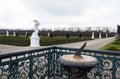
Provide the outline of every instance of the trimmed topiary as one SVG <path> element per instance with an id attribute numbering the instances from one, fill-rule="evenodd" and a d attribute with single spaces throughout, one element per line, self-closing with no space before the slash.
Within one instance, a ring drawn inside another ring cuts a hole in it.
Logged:
<path id="1" fill-rule="evenodd" d="M 82 36 L 82 34 L 79 34 L 80 39 Z"/>
<path id="2" fill-rule="evenodd" d="M 69 38 L 70 37 L 69 33 L 66 33 L 66 37 Z"/>
<path id="3" fill-rule="evenodd" d="M 53 35 L 54 34 L 50 33 L 50 37 L 53 37 Z"/>

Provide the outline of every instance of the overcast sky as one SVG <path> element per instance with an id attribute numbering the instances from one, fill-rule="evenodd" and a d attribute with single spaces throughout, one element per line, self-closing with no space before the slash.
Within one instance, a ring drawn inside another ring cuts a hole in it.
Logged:
<path id="1" fill-rule="evenodd" d="M 107 27 L 116 28 L 117 24 L 119 24 L 120 22 L 120 0 L 0 0 L 0 28 L 33 28 L 34 24 L 33 20 L 38 20 L 40 23 L 42 25 L 38 27 L 40 28 L 44 28 L 43 27 L 47 28 L 64 27 L 79 27 L 87 27 L 89 26 L 94 27 L 98 26 L 103 27 Z"/>

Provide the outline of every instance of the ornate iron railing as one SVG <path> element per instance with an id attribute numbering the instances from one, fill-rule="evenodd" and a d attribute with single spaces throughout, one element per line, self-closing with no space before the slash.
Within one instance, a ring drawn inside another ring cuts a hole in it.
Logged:
<path id="1" fill-rule="evenodd" d="M 48 68 L 50 64 L 49 63 L 49 57 L 50 59 L 49 54 L 55 53 L 52 51 L 54 50 L 53 47 L 51 47 L 47 48 L 40 49 L 25 51 L 21 52 L 17 52 L 13 53 L 0 55 L 0 79 L 44 79 L 48 77 L 49 75 L 48 76 L 49 70 L 49 68 Z"/>
<path id="2" fill-rule="evenodd" d="M 106 51 L 94 50 L 86 49 L 84 50 L 83 50 L 82 54 L 91 56 L 95 57 L 99 60 L 99 64 L 88 74 L 89 79 L 120 79 L 120 52 Z M 79 49 L 71 48 L 66 48 L 60 47 L 56 47 L 55 52 L 56 52 L 55 56 L 56 54 L 55 58 L 56 56 L 55 61 L 56 61 L 58 57 L 64 54 L 74 53 Z M 64 76 L 62 77 L 67 77 L 65 76 L 66 74 L 65 70 L 63 73 L 63 69 L 60 69 L 58 64 L 58 67 L 55 69 L 53 70 L 59 71 L 59 75 Z"/>
<path id="3" fill-rule="evenodd" d="M 11 53 L 7 54 L 4 54 L 0 55 L 0 79 L 48 79 L 52 77 L 56 77 L 57 76 L 62 78 L 65 79 L 67 78 L 67 72 L 63 71 L 65 70 L 57 63 L 58 56 L 59 57 L 64 54 L 70 54 L 74 53 L 79 49 L 75 48 L 71 48 L 57 47 L 47 47 L 49 48 L 44 48 L 32 50 L 20 52 Z M 106 51 L 94 50 L 87 49 L 83 50 L 82 54 L 87 55 L 93 56 L 97 58 L 98 59 L 100 63 L 89 73 L 88 72 L 88 77 L 91 79 L 120 79 L 120 52 Z"/>

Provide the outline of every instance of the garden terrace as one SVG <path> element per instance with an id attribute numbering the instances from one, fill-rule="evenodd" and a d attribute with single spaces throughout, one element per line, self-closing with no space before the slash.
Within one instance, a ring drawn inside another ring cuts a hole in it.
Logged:
<path id="1" fill-rule="evenodd" d="M 59 57 L 65 54 L 71 54 L 76 52 L 77 50 L 78 52 L 78 48 L 70 48 L 58 47 L 52 46 L 54 47 L 50 47 L 38 49 L 25 51 L 19 52 L 15 52 L 7 54 L 1 54 L 0 57 L 0 79 L 50 79 L 52 77 L 57 77 L 55 76 L 65 79 L 67 78 L 67 72 L 63 71 L 65 70 L 57 63 L 58 56 Z M 88 74 L 89 79 L 120 79 L 120 52 L 112 51 L 104 51 L 96 50 L 84 49 L 82 52 L 82 54 L 91 56 L 95 57 L 99 60 L 99 64 L 89 73 Z"/>

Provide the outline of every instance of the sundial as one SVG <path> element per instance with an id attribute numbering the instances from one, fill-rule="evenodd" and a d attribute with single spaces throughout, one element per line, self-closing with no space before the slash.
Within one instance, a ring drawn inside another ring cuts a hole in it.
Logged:
<path id="1" fill-rule="evenodd" d="M 65 55 L 62 56 L 57 59 L 59 60 L 57 60 L 59 64 L 61 64 L 63 67 L 68 73 L 68 79 L 87 79 L 87 73 L 90 72 L 91 69 L 95 66 L 97 66 L 95 65 L 99 62 L 98 61 L 95 57 L 85 55 L 81 55 L 82 50 L 84 49 L 87 43 L 86 42 L 82 45 L 81 49 L 80 47 L 79 49 L 75 54 Z"/>

